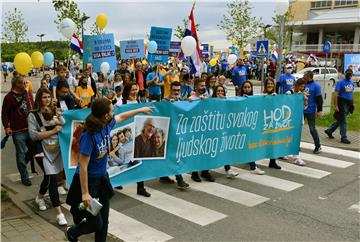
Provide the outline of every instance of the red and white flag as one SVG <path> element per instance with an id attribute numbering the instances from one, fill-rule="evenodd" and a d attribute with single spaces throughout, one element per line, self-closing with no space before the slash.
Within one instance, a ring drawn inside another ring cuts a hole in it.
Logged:
<path id="1" fill-rule="evenodd" d="M 81 55 L 83 54 L 83 44 L 78 38 L 75 34 L 73 34 L 71 40 L 70 48 Z"/>

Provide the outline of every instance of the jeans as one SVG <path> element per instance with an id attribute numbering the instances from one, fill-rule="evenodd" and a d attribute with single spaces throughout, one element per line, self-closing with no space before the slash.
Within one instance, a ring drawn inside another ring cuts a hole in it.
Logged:
<path id="1" fill-rule="evenodd" d="M 316 129 L 316 121 L 315 123 L 316 117 L 316 113 L 305 113 L 304 116 L 305 119 L 307 119 L 310 132 L 312 137 L 314 141 L 315 147 L 318 148 L 321 146 L 320 143 L 320 141 L 318 133 Z"/>
<path id="2" fill-rule="evenodd" d="M 342 106 L 340 107 L 339 105 L 340 112 L 341 110 L 342 119 L 339 121 L 336 120 L 334 123 L 332 123 L 328 130 L 331 134 L 332 133 L 340 126 L 340 130 L 341 140 L 343 140 L 347 139 L 347 134 L 346 136 L 347 130 L 347 114 L 349 110 L 349 106 L 345 103 L 340 103 L 338 104 Z"/>
<path id="3" fill-rule="evenodd" d="M 17 132 L 12 134 L 14 145 L 15 145 L 16 155 L 16 159 L 17 167 L 21 177 L 21 180 L 24 181 L 29 179 L 26 162 L 26 157 L 28 150 L 27 144 L 29 139 L 30 139 L 27 131 L 23 132 Z"/>

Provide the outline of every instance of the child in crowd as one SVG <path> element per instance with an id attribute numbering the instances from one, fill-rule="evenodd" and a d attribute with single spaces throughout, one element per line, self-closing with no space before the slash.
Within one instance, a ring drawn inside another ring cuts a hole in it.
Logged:
<path id="1" fill-rule="evenodd" d="M 77 88 L 76 89 L 76 94 L 80 99 L 81 101 L 80 106 L 81 104 L 81 108 L 88 108 L 90 105 L 93 99 L 95 94 L 93 90 L 89 84 L 88 83 L 88 79 L 83 76 L 82 75 L 79 79 L 79 84 Z"/>
<path id="2" fill-rule="evenodd" d="M 65 66 L 61 65 L 60 65 L 56 68 L 57 76 L 50 81 L 49 89 L 51 92 L 53 99 L 53 100 L 56 104 L 57 101 L 56 90 L 58 86 L 59 82 L 66 81 L 66 73 L 67 69 Z"/>
<path id="3" fill-rule="evenodd" d="M 121 86 L 117 86 L 115 89 L 116 98 L 116 102 L 115 105 L 119 107 L 120 106 L 122 105 L 122 90 Z"/>

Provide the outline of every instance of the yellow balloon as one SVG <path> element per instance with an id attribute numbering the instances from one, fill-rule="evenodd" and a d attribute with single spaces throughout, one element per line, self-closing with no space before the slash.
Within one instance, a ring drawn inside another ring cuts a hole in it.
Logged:
<path id="1" fill-rule="evenodd" d="M 99 13 L 96 19 L 96 24 L 99 28 L 99 29 L 103 30 L 107 24 L 108 20 L 107 21 L 107 17 L 104 13 L 100 13 L 100 15 Z"/>
<path id="2" fill-rule="evenodd" d="M 237 44 L 237 40 L 235 39 L 232 40 L 232 45 L 236 45 Z"/>
<path id="3" fill-rule="evenodd" d="M 14 59 L 14 64 L 16 69 L 19 73 L 23 75 L 27 75 L 28 73 L 32 68 L 32 61 L 30 57 L 27 53 L 23 52 L 21 52 L 16 55 Z"/>
<path id="4" fill-rule="evenodd" d="M 214 59 L 211 59 L 209 63 L 211 67 L 214 67 L 216 64 L 217 63 L 216 59 L 212 58 Z"/>
<path id="5" fill-rule="evenodd" d="M 39 68 L 43 65 L 44 61 L 44 58 L 42 53 L 38 51 L 36 51 L 31 54 L 31 59 L 33 64 L 35 68 Z"/>

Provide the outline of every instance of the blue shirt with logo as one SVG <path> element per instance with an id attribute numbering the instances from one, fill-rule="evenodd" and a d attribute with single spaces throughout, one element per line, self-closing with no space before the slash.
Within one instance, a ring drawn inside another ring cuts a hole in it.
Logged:
<path id="1" fill-rule="evenodd" d="M 280 85 L 279 93 L 282 94 L 284 94 L 288 91 L 292 89 L 294 85 L 296 80 L 295 77 L 290 74 L 286 73 L 285 74 L 281 74 L 278 80 L 278 82 Z"/>
<path id="2" fill-rule="evenodd" d="M 350 80 L 343 79 L 336 83 L 335 91 L 338 92 L 339 96 L 344 99 L 348 100 L 352 100 L 353 98 L 354 87 L 355 87 L 353 82 L 354 81 Z"/>
<path id="3" fill-rule="evenodd" d="M 54 85 L 57 89 L 58 87 L 59 81 L 59 77 L 57 76 L 53 78 L 50 82 L 49 87 L 49 89 L 51 92 Z M 67 81 L 66 77 L 64 80 L 65 81 Z"/>
<path id="4" fill-rule="evenodd" d="M 318 96 L 322 96 L 321 88 L 320 84 L 314 81 L 311 81 L 306 84 L 305 92 L 308 96 L 308 105 L 306 109 L 304 111 L 305 114 L 309 114 L 314 113 L 317 111 L 316 97 Z"/>
<path id="5" fill-rule="evenodd" d="M 244 65 L 240 65 L 242 66 L 236 66 L 232 72 L 232 77 L 236 78 L 235 79 L 235 85 L 240 86 L 241 86 L 243 82 L 247 80 L 247 67 Z"/>
<path id="6" fill-rule="evenodd" d="M 154 94 L 161 95 L 161 87 L 157 85 L 151 84 L 149 85 L 148 86 L 149 90 L 149 94 L 151 95 Z M 149 80 L 153 80 L 155 76 L 155 72 L 152 72 L 148 74 L 146 78 L 147 82 Z M 158 77 L 159 77 L 158 83 L 162 83 L 163 81 L 163 79 L 162 74 L 158 73 Z"/>
<path id="7" fill-rule="evenodd" d="M 116 123 L 115 118 L 113 118 L 106 126 L 99 131 L 92 135 L 86 131 L 83 132 L 80 137 L 80 153 L 85 156 L 90 156 L 88 167 L 88 177 L 94 177 L 105 176 L 107 172 L 108 152 L 110 145 L 110 132 Z M 79 166 L 76 169 L 76 173 L 80 173 Z"/>

